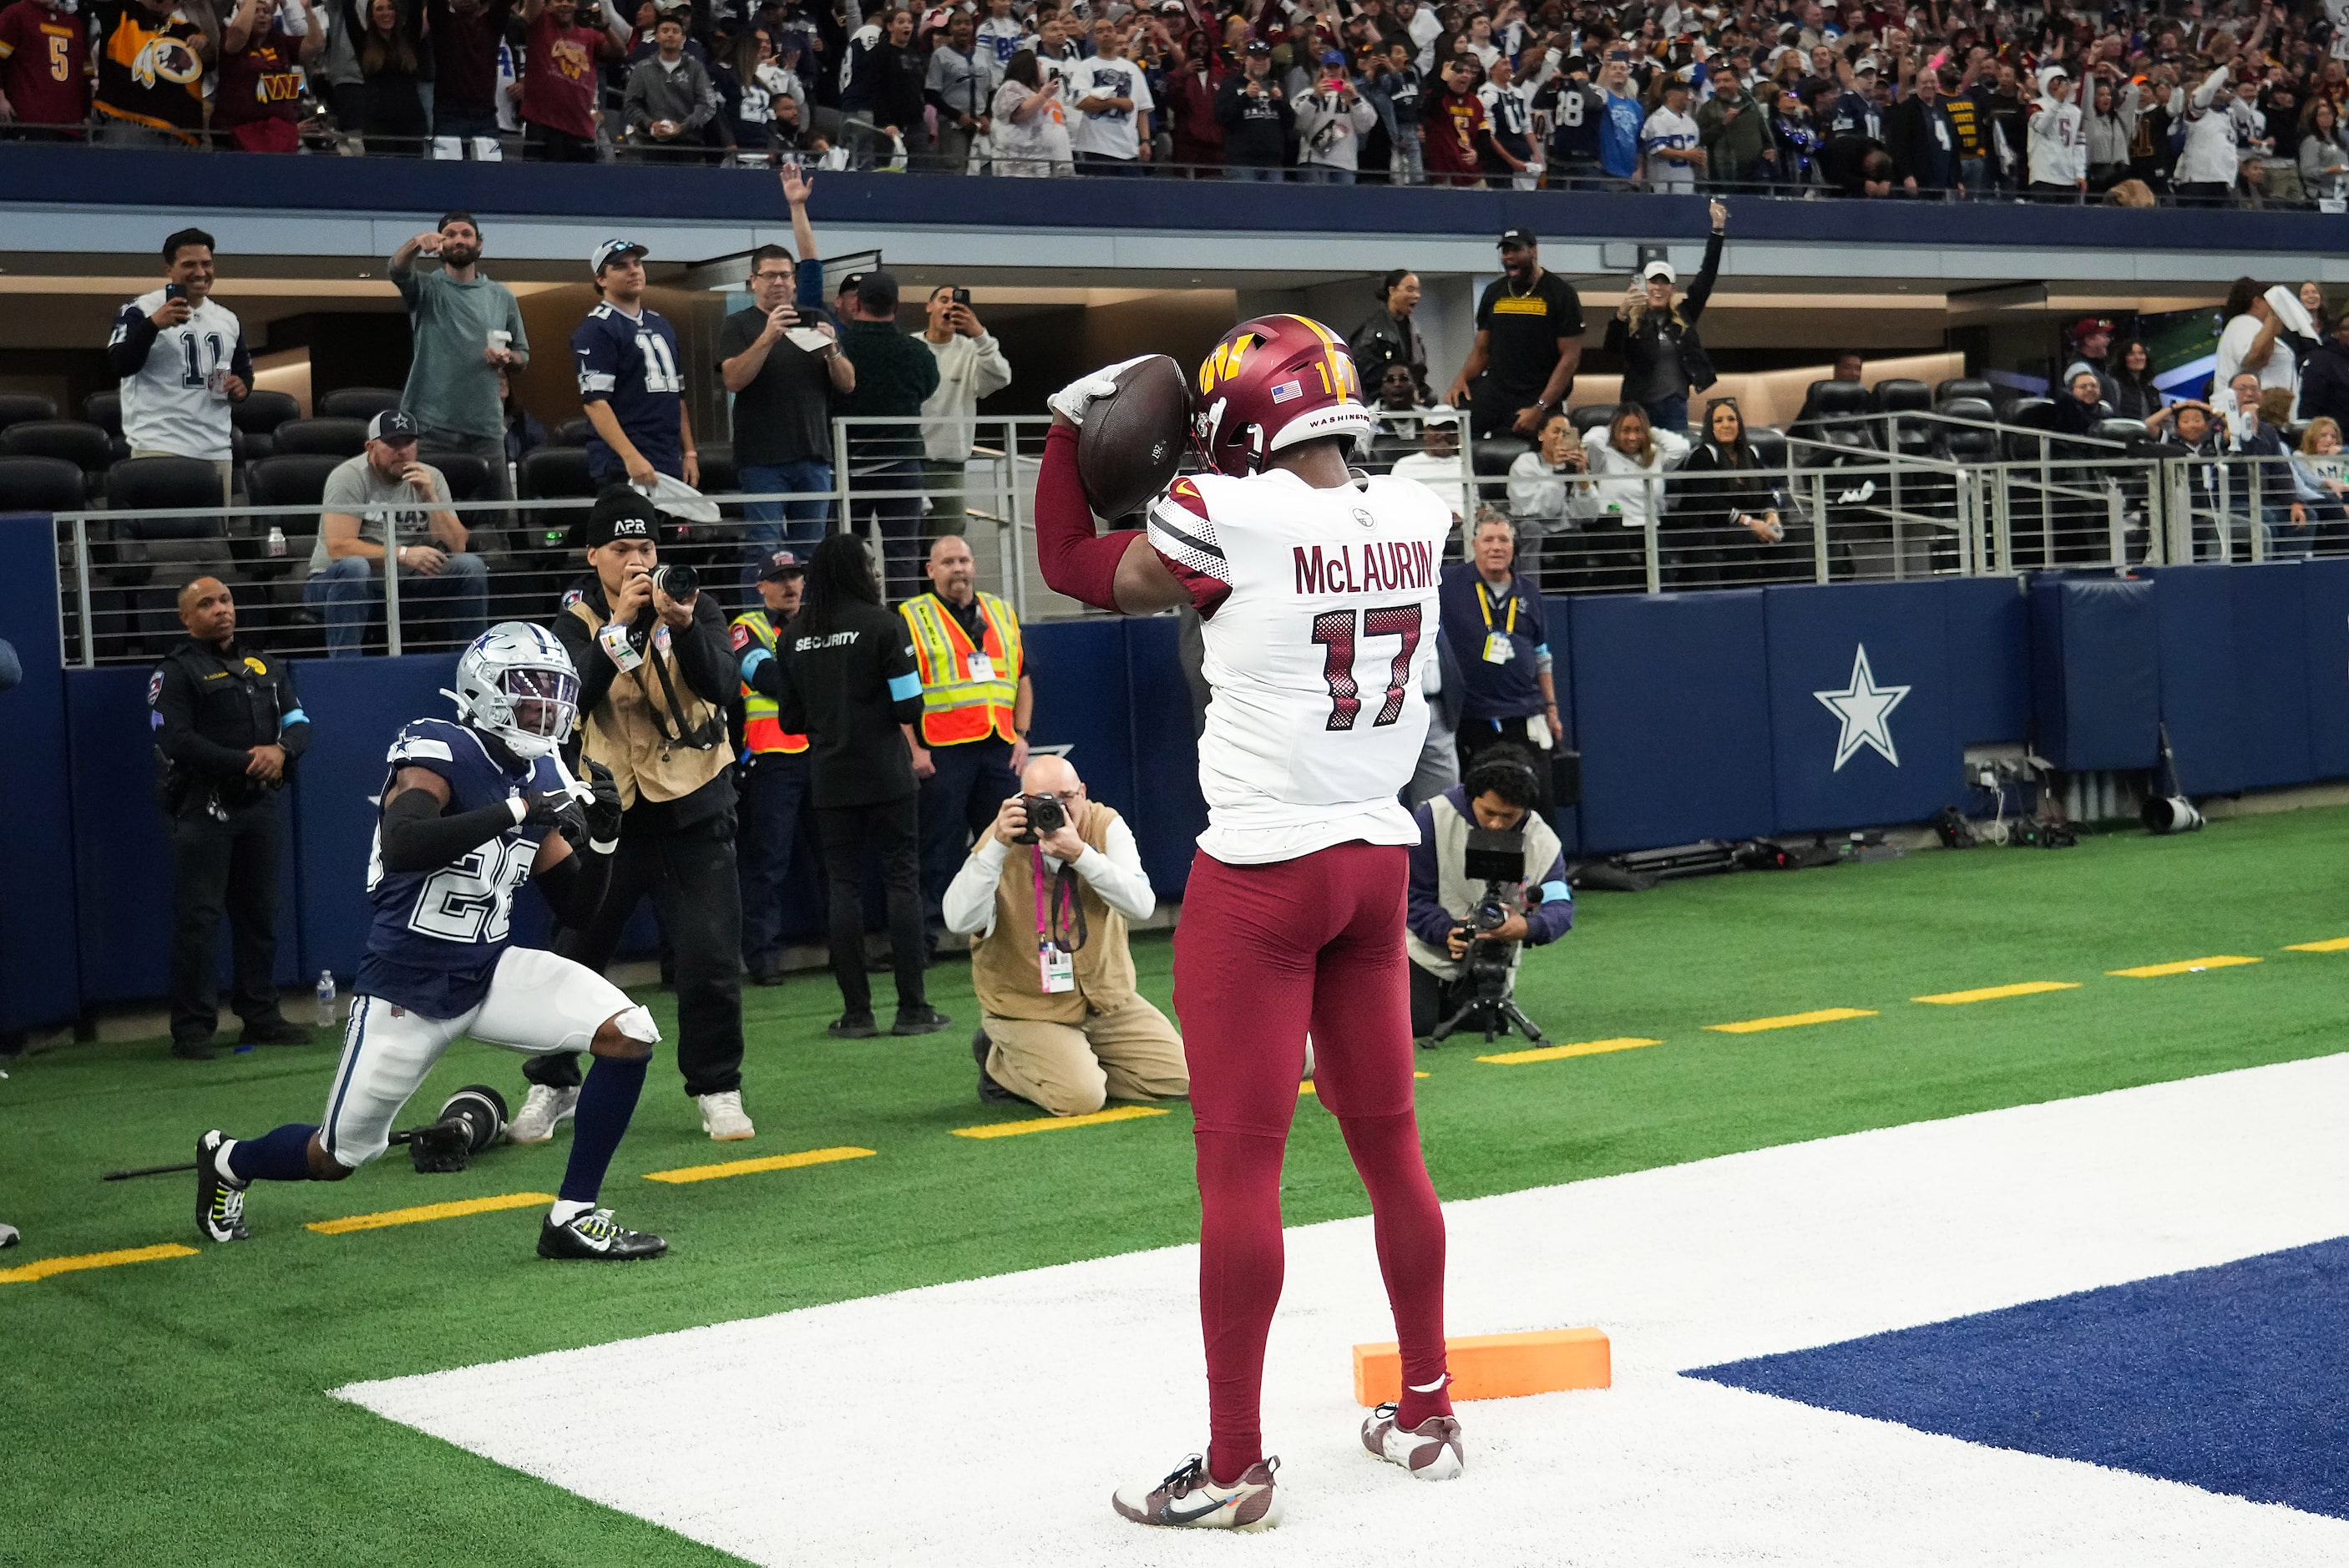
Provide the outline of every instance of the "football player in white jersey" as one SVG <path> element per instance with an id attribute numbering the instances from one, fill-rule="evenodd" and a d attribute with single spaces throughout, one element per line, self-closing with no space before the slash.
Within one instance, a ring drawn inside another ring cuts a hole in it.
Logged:
<path id="1" fill-rule="evenodd" d="M 212 238 L 200 229 L 175 232 L 162 244 L 166 284 L 121 307 L 108 344 L 109 368 L 120 380 L 122 434 L 133 456 L 169 455 L 201 459 L 225 466 L 232 460 L 232 406 L 249 396 L 254 371 L 237 315 L 211 297 L 215 277 Z"/>
<path id="2" fill-rule="evenodd" d="M 1361 1431 L 1367 1450 L 1427 1480 L 1458 1475 L 1464 1454 L 1448 1398 L 1443 1326 L 1444 1222 L 1418 1143 L 1402 931 L 1408 850 L 1419 835 L 1396 797 L 1412 775 L 1428 721 L 1420 679 L 1437 636 L 1437 584 L 1449 512 L 1421 486 L 1350 470 L 1350 444 L 1375 428 L 1346 344 L 1318 322 L 1280 315 L 1247 322 L 1227 334 L 1199 371 L 1195 438 L 1212 472 L 1177 481 L 1149 508 L 1148 529 L 1099 537 L 1077 473 L 1077 434 L 1091 401 L 1115 389 L 1112 366 L 1058 393 L 1036 498 L 1040 562 L 1050 586 L 1107 610 L 1143 614 L 1190 602 L 1203 619 L 1210 702 L 1199 750 L 1210 823 L 1192 868 L 1174 948 L 1175 1000 L 1190 1066 L 1201 1204 L 1201 1308 L 1209 1382 L 1210 1444 L 1163 1480 L 1121 1489 L 1112 1501 L 1123 1517 L 1154 1525 L 1260 1529 L 1278 1522 L 1274 1460 L 1262 1452 L 1259 1398 L 1265 1343 L 1282 1281 L 1279 1172 L 1310 1031 L 1319 1100 L 1335 1115 L 1371 1200 L 1380 1262 L 1402 1350 L 1402 1399 L 1372 1412 Z"/>

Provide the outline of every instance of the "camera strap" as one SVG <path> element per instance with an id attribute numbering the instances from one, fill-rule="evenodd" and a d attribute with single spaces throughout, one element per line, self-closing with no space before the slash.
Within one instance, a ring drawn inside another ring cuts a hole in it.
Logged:
<path id="1" fill-rule="evenodd" d="M 1040 980 L 1047 995 L 1074 991 L 1073 954 L 1088 940 L 1087 923 L 1072 866 L 1064 863 L 1051 879 L 1048 889 L 1041 847 L 1031 848 L 1035 915 Z M 1069 912 L 1068 926 L 1073 940 L 1062 939 L 1064 900 Z"/>
<path id="2" fill-rule="evenodd" d="M 717 726 L 714 720 L 707 720 L 681 736 L 670 727 L 658 703 L 645 687 L 642 665 L 627 672 L 646 696 L 648 713 L 665 748 L 673 748 L 680 744 L 695 749 L 709 749 L 716 745 Z M 652 665 L 671 710 L 676 714 L 680 728 L 684 723 L 685 708 L 669 671 L 670 650 L 667 645 L 654 648 L 651 656 L 645 661 Z M 656 642 L 667 644 L 665 624 L 656 634 Z"/>

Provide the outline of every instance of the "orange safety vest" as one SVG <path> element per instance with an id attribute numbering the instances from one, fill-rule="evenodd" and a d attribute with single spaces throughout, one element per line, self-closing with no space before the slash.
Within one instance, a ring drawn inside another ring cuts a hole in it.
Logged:
<path id="1" fill-rule="evenodd" d="M 980 591 L 977 596 L 983 629 L 982 642 L 977 646 L 933 591 L 903 603 L 899 611 L 909 625 L 924 694 L 923 738 L 926 746 L 951 745 L 980 740 L 992 733 L 1009 744 L 1016 740 L 1015 710 L 1023 657 L 1022 639 L 1016 615 L 1001 598 Z M 983 679 L 973 670 L 972 659 L 982 654 L 987 661 Z"/>
<path id="2" fill-rule="evenodd" d="M 804 754 L 809 746 L 805 735 L 787 733 L 780 725 L 778 700 L 755 692 L 746 684 L 740 688 L 744 712 L 744 746 L 751 753 Z M 738 657 L 746 653 L 754 641 L 772 654 L 775 650 L 779 631 L 764 610 L 754 610 L 732 619 L 730 630 L 731 644 Z"/>

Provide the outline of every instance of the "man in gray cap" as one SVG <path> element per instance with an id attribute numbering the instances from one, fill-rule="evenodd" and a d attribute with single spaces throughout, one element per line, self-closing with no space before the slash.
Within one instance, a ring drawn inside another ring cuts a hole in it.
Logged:
<path id="1" fill-rule="evenodd" d="M 468 551 L 469 530 L 450 509 L 449 482 L 436 467 L 418 461 L 419 427 L 410 416 L 396 409 L 380 412 L 370 421 L 365 450 L 331 471 L 323 489 L 321 522 L 304 598 L 325 617 L 330 657 L 357 656 L 376 606 L 382 599 L 386 563 L 398 573 L 403 648 L 430 624 L 435 634 L 466 643 L 487 627 L 487 567 L 481 557 Z"/>

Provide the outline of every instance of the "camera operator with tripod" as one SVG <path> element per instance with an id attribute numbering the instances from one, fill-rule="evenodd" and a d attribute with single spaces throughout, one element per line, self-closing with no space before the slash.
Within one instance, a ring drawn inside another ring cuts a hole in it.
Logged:
<path id="1" fill-rule="evenodd" d="M 689 568 L 659 561 L 660 514 L 642 492 L 617 483 L 604 490 L 572 542 L 585 547 L 590 573 L 568 593 L 552 627 L 579 675 L 578 715 L 584 756 L 610 769 L 625 810 L 608 891 L 594 921 L 585 929 L 564 929 L 554 945 L 559 954 L 601 974 L 641 899 L 650 896 L 677 955 L 678 1061 L 709 1137 L 721 1140 L 748 1140 L 756 1130 L 741 1107 L 740 903 L 735 860 L 736 800 L 725 707 L 738 691 L 738 675 L 724 614 Z M 533 1086 L 509 1132 L 516 1143 L 543 1142 L 577 1105 L 582 1080 L 575 1054 L 533 1057 L 523 1069 Z"/>
<path id="2" fill-rule="evenodd" d="M 1554 942 L 1572 926 L 1573 902 L 1558 838 L 1535 808 L 1542 793 L 1535 761 L 1526 749 L 1506 744 L 1488 747 L 1477 756 L 1464 782 L 1416 809 L 1422 841 L 1411 854 L 1406 914 L 1413 1036 L 1439 1042 L 1458 1029 L 1478 1031 L 1488 1041 L 1514 1027 L 1537 1042 L 1543 1033 L 1514 1003 L 1514 984 L 1525 947 Z"/>

